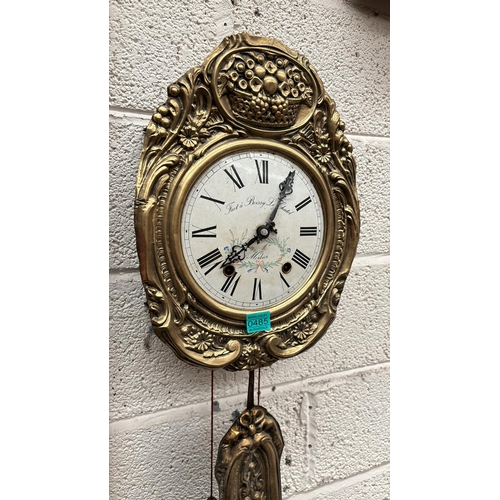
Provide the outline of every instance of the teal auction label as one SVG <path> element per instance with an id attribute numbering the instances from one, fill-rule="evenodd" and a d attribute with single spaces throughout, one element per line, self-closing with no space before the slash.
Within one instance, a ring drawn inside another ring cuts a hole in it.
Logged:
<path id="1" fill-rule="evenodd" d="M 270 330 L 271 326 L 270 311 L 262 311 L 264 312 L 252 313 L 246 315 L 246 323 L 247 333 L 254 333 L 262 331 Z"/>

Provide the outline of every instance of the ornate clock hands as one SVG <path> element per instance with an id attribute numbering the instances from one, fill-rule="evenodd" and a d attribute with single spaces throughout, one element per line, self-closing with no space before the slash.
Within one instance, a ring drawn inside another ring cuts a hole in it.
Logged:
<path id="1" fill-rule="evenodd" d="M 284 198 L 293 192 L 293 183 L 295 171 L 290 171 L 285 180 L 279 184 L 280 192 L 278 196 L 278 200 L 271 214 L 267 223 L 258 227 L 257 230 L 257 234 L 245 243 L 241 245 L 234 245 L 231 251 L 220 267 L 223 268 L 237 261 L 241 261 L 245 258 L 246 250 L 254 243 L 258 243 L 269 236 L 271 232 L 277 233 L 277 229 L 275 227 L 274 219 L 281 204 Z"/>

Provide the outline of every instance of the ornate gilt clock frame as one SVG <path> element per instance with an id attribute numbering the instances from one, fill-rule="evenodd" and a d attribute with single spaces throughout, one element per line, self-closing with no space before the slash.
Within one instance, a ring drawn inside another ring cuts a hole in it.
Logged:
<path id="1" fill-rule="evenodd" d="M 185 362 L 214 369 L 252 370 L 298 354 L 317 342 L 334 319 L 341 294 L 354 257 L 359 235 L 359 208 L 355 184 L 356 167 L 351 144 L 344 134 L 344 125 L 314 68 L 307 59 L 276 40 L 242 33 L 228 37 L 206 59 L 200 67 L 194 67 L 169 88 L 167 101 L 157 108 L 146 130 L 136 186 L 135 222 L 140 268 L 154 332 Z M 272 325 L 270 331 L 248 334 L 245 325 L 245 312 L 225 306 L 203 293 L 191 276 L 182 255 L 180 239 L 180 221 L 183 202 L 199 174 L 219 159 L 232 152 L 259 150 L 277 153 L 302 166 L 311 178 L 322 201 L 326 231 L 321 256 L 310 278 L 293 296 L 269 308 Z M 286 113 L 265 104 L 255 111 L 256 95 L 263 89 L 279 97 L 285 105 Z M 254 72 L 256 65 L 267 70 L 261 74 Z"/>

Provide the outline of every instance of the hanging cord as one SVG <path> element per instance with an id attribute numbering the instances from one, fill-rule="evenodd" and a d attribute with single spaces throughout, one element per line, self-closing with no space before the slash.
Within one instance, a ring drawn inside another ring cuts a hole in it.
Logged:
<path id="1" fill-rule="evenodd" d="M 250 409 L 254 407 L 254 370 L 250 370 L 249 373 L 248 393 L 247 394 L 247 409 Z"/>
<path id="2" fill-rule="evenodd" d="M 210 497 L 206 500 L 216 500 L 213 494 L 213 489 L 214 467 L 213 463 L 214 451 L 214 369 L 211 372 L 211 440 L 210 461 L 211 465 L 210 472 Z"/>
<path id="3" fill-rule="evenodd" d="M 260 402 L 261 388 L 261 370 L 259 366 L 258 373 L 258 406 L 260 406 Z"/>

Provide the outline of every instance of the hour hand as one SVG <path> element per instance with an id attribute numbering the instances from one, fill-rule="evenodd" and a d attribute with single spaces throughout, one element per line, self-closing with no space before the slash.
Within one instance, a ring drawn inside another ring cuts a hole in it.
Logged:
<path id="1" fill-rule="evenodd" d="M 240 261 L 244 259 L 246 251 L 253 243 L 259 241 L 258 235 L 255 236 L 242 245 L 234 245 L 230 253 L 223 262 L 220 267 L 222 268 L 233 263 L 238 260 Z"/>
<path id="2" fill-rule="evenodd" d="M 231 251 L 225 260 L 221 265 L 221 269 L 222 268 L 235 262 L 244 260 L 246 252 L 251 245 L 256 242 L 258 243 L 269 236 L 272 232 L 277 233 L 274 222 L 270 222 L 267 223 L 258 227 L 256 232 L 257 234 L 245 243 L 241 245 L 234 245 Z"/>

